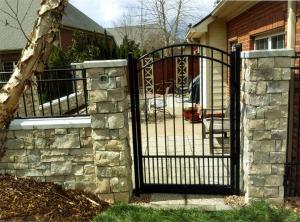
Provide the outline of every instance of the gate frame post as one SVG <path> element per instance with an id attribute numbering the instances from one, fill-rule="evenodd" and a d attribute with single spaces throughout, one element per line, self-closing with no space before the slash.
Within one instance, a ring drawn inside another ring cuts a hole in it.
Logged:
<path id="1" fill-rule="evenodd" d="M 241 58 L 242 44 L 237 44 L 233 46 L 233 50 L 230 57 L 231 62 L 230 83 L 230 125 L 231 131 L 230 135 L 231 141 L 230 140 L 231 146 L 231 185 L 234 194 L 239 195 L 240 193 L 240 146 L 241 148 L 240 141 L 240 87 L 241 65 Z"/>
<path id="2" fill-rule="evenodd" d="M 131 106 L 132 124 L 132 138 L 134 157 L 134 161 L 135 183 L 135 195 L 139 197 L 140 197 L 142 188 L 143 180 L 142 170 L 141 147 L 141 125 L 140 121 L 139 100 L 139 85 L 137 73 L 137 60 L 134 58 L 132 53 L 128 53 L 128 66 L 130 85 L 129 83 L 130 93 Z"/>

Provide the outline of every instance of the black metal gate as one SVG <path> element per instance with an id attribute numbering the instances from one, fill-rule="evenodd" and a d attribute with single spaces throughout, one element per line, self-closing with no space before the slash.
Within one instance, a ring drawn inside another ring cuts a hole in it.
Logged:
<path id="1" fill-rule="evenodd" d="M 235 46 L 231 53 L 209 46 L 194 44 L 181 44 L 161 48 L 136 59 L 130 54 L 128 58 L 131 100 L 132 140 L 134 154 L 135 184 L 136 195 L 147 192 L 201 193 L 206 194 L 239 194 L 239 186 L 240 126 L 240 45 Z"/>

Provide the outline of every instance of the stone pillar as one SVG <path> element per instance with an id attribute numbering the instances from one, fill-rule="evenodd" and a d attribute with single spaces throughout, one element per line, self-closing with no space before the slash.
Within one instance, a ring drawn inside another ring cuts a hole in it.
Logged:
<path id="1" fill-rule="evenodd" d="M 126 79 L 126 70 L 127 60 L 111 60 L 107 61 L 84 62 L 82 67 L 87 69 L 87 86 L 89 97 L 89 111 L 91 115 L 91 120 L 93 147 L 95 157 L 95 161 L 99 195 L 102 198 L 110 202 L 128 202 L 132 193 L 131 168 L 131 159 L 129 141 L 128 112 L 127 84 Z"/>
<path id="2" fill-rule="evenodd" d="M 284 191 L 284 165 L 286 161 L 288 118 L 288 114 L 290 69 L 293 59 L 290 57 L 294 55 L 294 50 L 286 50 L 258 51 L 242 52 L 242 94 L 241 92 L 242 104 L 241 120 L 242 128 L 242 145 L 244 180 L 244 190 L 246 194 L 246 202 L 262 199 L 278 203 L 283 203 Z"/>

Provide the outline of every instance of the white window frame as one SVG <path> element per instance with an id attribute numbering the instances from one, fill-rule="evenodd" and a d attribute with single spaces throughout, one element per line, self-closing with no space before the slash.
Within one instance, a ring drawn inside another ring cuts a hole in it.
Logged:
<path id="1" fill-rule="evenodd" d="M 268 48 L 265 50 L 273 50 L 272 47 L 272 37 L 282 35 L 286 36 L 285 32 L 277 32 L 279 33 L 275 33 L 266 35 L 262 35 L 254 38 L 254 49 L 256 50 L 260 50 L 255 48 L 257 47 L 256 44 L 256 40 L 258 40 L 268 38 Z M 285 45 L 285 41 L 284 44 L 284 48 L 286 47 Z"/>

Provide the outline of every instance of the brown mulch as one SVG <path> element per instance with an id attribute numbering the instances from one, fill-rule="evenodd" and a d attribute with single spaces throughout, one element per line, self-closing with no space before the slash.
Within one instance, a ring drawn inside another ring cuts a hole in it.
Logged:
<path id="1" fill-rule="evenodd" d="M 133 196 L 131 200 L 130 199 L 130 203 L 135 204 L 143 204 L 150 203 L 150 201 L 151 195 L 149 194 L 143 194 L 139 197 Z"/>
<path id="2" fill-rule="evenodd" d="M 291 210 L 296 213 L 299 214 L 300 214 L 300 197 L 294 197 L 290 198 L 286 198 L 285 201 L 285 207 L 290 210 Z"/>
<path id="3" fill-rule="evenodd" d="M 227 205 L 233 206 L 237 207 L 245 205 L 245 197 L 243 196 L 231 195 L 233 196 L 228 196 L 224 198 L 224 203 Z"/>
<path id="4" fill-rule="evenodd" d="M 94 195 L 75 190 L 64 190 L 61 186 L 51 183 L 37 182 L 31 179 L 22 179 L 0 174 L 0 221 L 78 221 L 91 221 L 96 215 L 98 213 L 105 210 L 109 207 L 108 203 L 104 202 Z"/>

